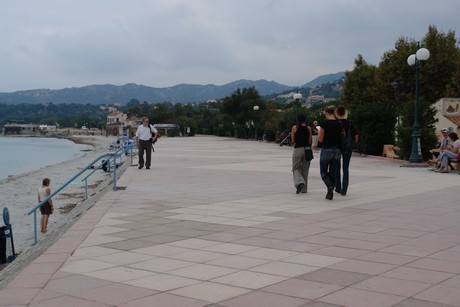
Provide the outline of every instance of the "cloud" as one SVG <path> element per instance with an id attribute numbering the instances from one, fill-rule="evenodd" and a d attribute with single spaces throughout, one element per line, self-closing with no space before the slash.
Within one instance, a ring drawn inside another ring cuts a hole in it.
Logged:
<path id="1" fill-rule="evenodd" d="M 393 48 L 400 36 L 421 39 L 426 33 L 429 25 L 433 24 L 443 31 L 459 29 L 460 21 L 456 15 L 460 8 L 458 0 L 407 0 L 403 1 L 389 0 L 360 1 L 356 0 L 288 0 L 284 1 L 268 0 L 243 1 L 239 0 L 136 0 L 132 1 L 112 0 L 82 1 L 60 0 L 40 0 L 6 1 L 0 12 L 0 36 L 2 43 L 0 50 L 0 91 L 12 91 L 36 88 L 58 88 L 110 83 L 121 84 L 132 82 L 159 87 L 175 85 L 179 83 L 222 84 L 239 79 L 268 79 L 291 85 L 304 84 L 319 75 L 352 69 L 355 57 L 361 53 L 370 64 L 377 64 L 384 52 Z"/>

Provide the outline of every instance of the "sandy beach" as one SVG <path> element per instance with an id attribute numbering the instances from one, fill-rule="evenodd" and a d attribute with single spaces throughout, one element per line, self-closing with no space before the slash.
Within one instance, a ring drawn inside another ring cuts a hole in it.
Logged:
<path id="1" fill-rule="evenodd" d="M 13 230 L 15 249 L 16 253 L 22 253 L 31 247 L 34 242 L 34 225 L 33 214 L 26 216 L 27 212 L 37 204 L 37 191 L 42 182 L 43 178 L 47 177 L 51 179 L 51 191 L 55 190 L 99 156 L 108 152 L 108 147 L 111 142 L 116 141 L 116 136 L 82 136 L 78 135 L 65 137 L 77 143 L 88 145 L 79 158 L 48 166 L 26 173 L 9 177 L 0 181 L 0 194 L 2 198 L 0 209 L 2 213 L 5 206 L 9 209 L 10 220 Z M 69 210 L 83 201 L 85 194 L 85 185 L 77 183 L 70 185 L 53 198 L 55 210 L 51 216 L 48 226 L 48 234 L 42 235 L 39 230 L 40 215 L 37 211 L 38 235 L 38 241 L 42 240 L 50 234 L 58 232 L 61 226 L 66 224 L 70 217 Z M 98 170 L 88 179 L 88 199 L 94 198 L 106 188 L 113 178 L 113 174 Z M 0 223 L 3 226 L 3 217 Z"/>

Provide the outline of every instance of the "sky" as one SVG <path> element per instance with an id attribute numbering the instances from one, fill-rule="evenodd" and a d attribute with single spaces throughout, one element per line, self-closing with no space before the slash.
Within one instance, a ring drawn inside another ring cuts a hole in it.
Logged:
<path id="1" fill-rule="evenodd" d="M 33 89 L 58 89 L 96 84 L 120 84 L 133 83 L 162 88 L 181 84 L 212 84 L 221 85 L 241 79 L 256 80 L 263 79 L 293 86 L 300 86 L 321 75 L 353 69 L 354 61 L 360 53 L 369 64 L 377 65 L 385 51 L 392 50 L 399 37 L 422 40 L 431 24 L 444 32 L 455 30 L 457 38 L 460 30 L 460 1 L 456 0 L 128 0 L 0 0 L 0 92 L 10 92 Z"/>

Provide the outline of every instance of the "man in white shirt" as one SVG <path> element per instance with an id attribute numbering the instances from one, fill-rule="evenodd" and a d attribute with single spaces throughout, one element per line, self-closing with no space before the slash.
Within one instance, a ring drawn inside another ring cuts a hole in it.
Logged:
<path id="1" fill-rule="evenodd" d="M 150 169 L 151 164 L 151 160 L 152 144 L 158 137 L 158 131 L 152 126 L 154 125 L 149 124 L 149 120 L 146 116 L 142 120 L 142 124 L 138 128 L 136 134 L 136 143 L 138 148 L 139 154 L 139 164 L 138 169 L 142 169 L 144 165 L 144 150 L 146 153 L 146 159 L 145 163 L 146 169 Z"/>

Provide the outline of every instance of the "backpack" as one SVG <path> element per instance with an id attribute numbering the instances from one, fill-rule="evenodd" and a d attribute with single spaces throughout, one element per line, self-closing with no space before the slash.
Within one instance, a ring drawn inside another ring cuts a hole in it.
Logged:
<path id="1" fill-rule="evenodd" d="M 350 121 L 348 121 L 349 125 L 348 129 L 348 133 L 347 134 L 343 126 L 343 124 L 340 120 L 341 126 L 342 124 L 341 144 L 341 150 L 342 154 L 347 154 L 352 152 L 354 145 L 352 134 L 352 125 Z"/>

